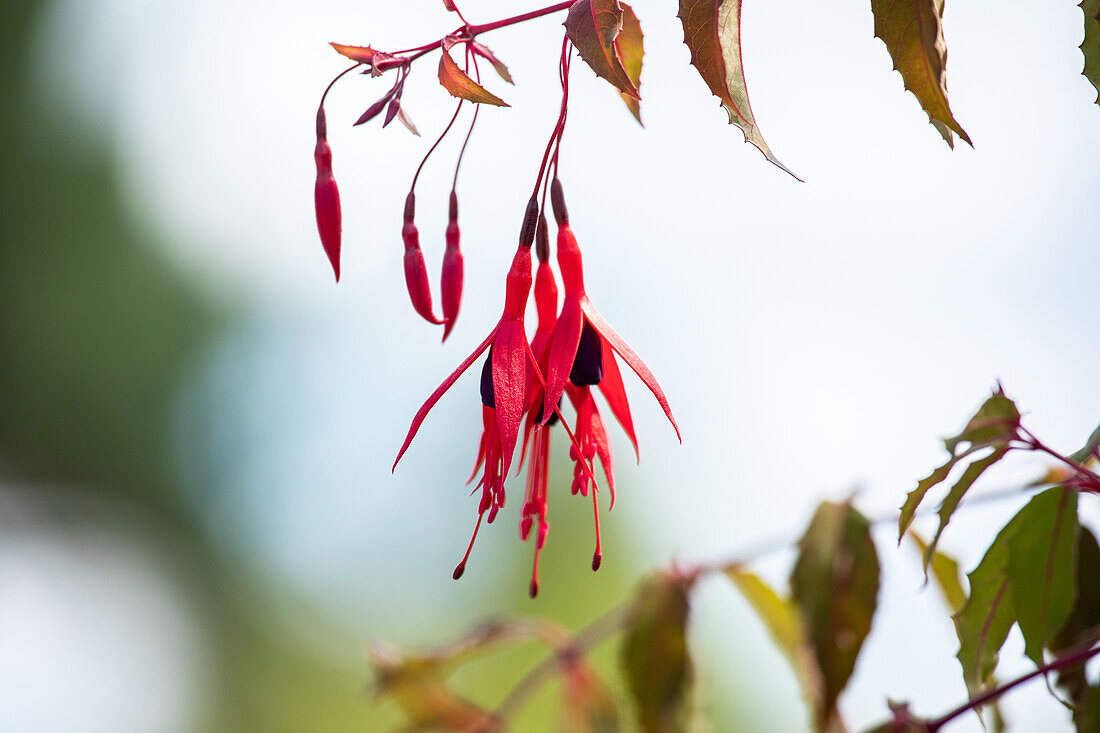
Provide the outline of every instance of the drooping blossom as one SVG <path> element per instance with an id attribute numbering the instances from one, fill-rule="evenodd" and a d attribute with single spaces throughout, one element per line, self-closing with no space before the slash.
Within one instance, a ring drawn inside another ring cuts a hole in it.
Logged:
<path id="1" fill-rule="evenodd" d="M 446 340 L 454 326 L 459 312 L 462 297 L 464 264 L 460 246 L 460 230 L 458 224 L 458 205 L 456 192 L 452 190 L 450 195 L 448 223 L 445 234 L 446 247 L 442 265 L 441 282 L 441 301 L 444 323 L 444 332 L 441 340 Z"/>
<path id="2" fill-rule="evenodd" d="M 334 271 L 338 283 L 340 275 L 341 225 L 341 212 L 339 192 L 332 170 L 332 152 L 327 140 L 327 125 L 323 105 L 318 108 L 316 123 L 316 133 L 317 139 L 314 153 L 316 169 L 315 194 L 315 211 L 318 230 L 324 250 Z"/>
<path id="3" fill-rule="evenodd" d="M 586 294 L 581 251 L 571 229 L 560 182 L 555 178 L 550 189 L 555 218 L 558 224 L 557 255 L 564 291 L 564 301 L 553 332 L 546 371 L 546 389 L 544 405 L 556 405 L 572 376 L 577 376 L 573 382 L 591 380 L 597 375 L 583 373 L 599 367 L 600 375 L 588 384 L 597 384 L 638 454 L 638 446 L 631 415 L 616 356 L 627 363 L 654 395 L 679 437 L 679 430 L 662 389 L 646 365 L 597 311 Z"/>

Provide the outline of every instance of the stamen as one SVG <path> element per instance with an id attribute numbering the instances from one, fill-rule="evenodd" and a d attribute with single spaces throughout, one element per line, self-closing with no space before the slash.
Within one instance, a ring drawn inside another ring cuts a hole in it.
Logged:
<path id="1" fill-rule="evenodd" d="M 602 557 L 600 533 L 600 528 L 597 497 L 598 489 L 593 485 L 592 498 L 593 504 L 596 541 L 596 545 L 592 562 L 592 570 L 597 572 L 602 562 Z"/>
<path id="2" fill-rule="evenodd" d="M 474 530 L 466 551 L 462 559 L 453 572 L 453 579 L 457 580 L 462 577 L 474 543 L 476 539 L 481 523 L 483 517 L 483 513 L 479 513 L 478 519 Z"/>

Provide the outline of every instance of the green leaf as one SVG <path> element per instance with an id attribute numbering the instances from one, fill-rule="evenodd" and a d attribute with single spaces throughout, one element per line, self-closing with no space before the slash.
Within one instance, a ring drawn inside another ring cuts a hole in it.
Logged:
<path id="1" fill-rule="evenodd" d="M 1014 402 L 1005 395 L 1000 385 L 967 423 L 962 432 L 943 441 L 950 456 L 948 461 L 934 470 L 930 475 L 919 481 L 917 487 L 908 493 L 899 517 L 899 544 L 910 526 L 919 507 L 929 490 L 946 480 L 953 469 L 961 460 L 983 448 L 1007 449 L 1010 441 L 1017 436 L 1020 420 L 1020 414 Z M 956 487 L 959 499 L 978 476 L 974 474 L 973 479 L 964 478 Z M 965 443 L 967 447 L 961 454 L 958 447 Z M 941 525 L 946 524 L 943 520 L 944 513 L 941 505 Z M 948 520 L 955 507 L 946 512 Z M 937 544 L 935 538 L 931 546 Z"/>
<path id="2" fill-rule="evenodd" d="M 931 561 L 930 565 L 933 577 L 952 613 L 957 613 L 965 603 L 967 599 L 966 592 L 962 585 L 959 565 L 956 560 L 943 552 L 934 549 L 919 535 L 910 529 L 909 535 L 917 546 L 923 557 L 928 557 L 931 552 Z"/>
<path id="3" fill-rule="evenodd" d="M 1017 582 L 1033 589 L 1045 585 L 1045 566 L 1039 578 L 1022 578 L 1020 564 L 1031 565 L 1035 559 L 1017 559 L 1010 574 L 1010 546 L 1015 546 L 1017 557 L 1027 548 L 1040 547 L 1043 564 L 1051 557 L 1047 551 L 1053 541 L 1064 542 L 1061 529 L 1055 537 L 1051 529 L 1057 524 L 1066 522 L 1069 500 L 1063 504 L 1062 496 L 1064 489 L 1054 488 L 1036 495 L 1000 531 L 976 569 L 968 575 L 971 595 L 964 607 L 955 616 L 956 629 L 960 642 L 958 657 L 968 689 L 973 696 L 985 690 L 997 665 L 998 653 L 1018 615 L 1013 602 L 1024 593 L 1011 587 Z M 1031 630 L 1044 627 L 1041 608 L 1047 607 L 1046 614 L 1051 614 L 1048 602 L 1026 598 L 1027 607 L 1024 612 Z M 1060 557 L 1064 553 L 1059 549 L 1053 557 Z"/>
<path id="4" fill-rule="evenodd" d="M 1013 400 L 1007 397 L 1000 386 L 991 394 L 967 424 L 962 432 L 944 441 L 948 451 L 955 454 L 960 443 L 969 443 L 971 449 L 987 447 L 1001 447 L 1017 436 L 1021 415 Z"/>
<path id="5" fill-rule="evenodd" d="M 791 576 L 792 597 L 797 606 L 822 678 L 824 695 L 821 706 L 816 712 L 816 729 L 824 729 L 835 714 L 836 699 L 850 678 L 863 642 L 869 632 L 876 607 L 880 568 L 868 521 L 849 504 L 822 503 L 817 510 L 805 534 L 799 543 L 799 555 Z"/>
<path id="6" fill-rule="evenodd" d="M 1089 686 L 1085 690 L 1074 714 L 1074 722 L 1078 733 L 1100 733 L 1100 688 Z"/>
<path id="7" fill-rule="evenodd" d="M 446 49 L 441 52 L 441 57 L 438 74 L 441 85 L 453 96 L 475 103 L 506 107 L 511 106 L 485 89 L 466 74 L 457 64 Z"/>
<path id="8" fill-rule="evenodd" d="M 1099 92 L 1100 90 L 1100 0 L 1082 0 L 1080 5 L 1084 18 L 1084 38 L 1080 47 L 1084 57 L 1084 65 L 1083 74 Z M 1097 96 L 1096 102 L 1100 105 L 1100 95 Z"/>
<path id="9" fill-rule="evenodd" d="M 1043 661 L 1043 648 L 1071 615 L 1076 594 L 1076 575 L 1078 542 L 1077 491 L 1065 488 L 1055 488 L 1041 493 L 1031 502 L 1032 510 L 1027 526 L 1020 529 L 1009 540 L 1009 555 L 1007 570 L 1016 618 L 1026 643 L 1025 653 L 1039 666 Z M 1096 583 L 1095 577 L 1088 582 Z"/>
<path id="10" fill-rule="evenodd" d="M 783 597 L 756 575 L 739 564 L 723 569 L 725 573 L 752 607 L 767 629 L 773 641 L 783 653 L 792 667 L 798 679 L 808 706 L 816 719 L 823 705 L 823 687 L 821 674 L 806 635 L 797 607 L 788 599 Z"/>
<path id="11" fill-rule="evenodd" d="M 622 729 L 614 699 L 606 687 L 589 665 L 582 660 L 575 660 L 568 663 L 563 676 L 563 724 L 561 729 L 573 733 L 617 733 Z"/>
<path id="12" fill-rule="evenodd" d="M 1100 447 L 1100 426 L 1098 426 L 1090 436 L 1083 447 L 1068 457 L 1078 463 L 1085 463 Z M 1096 43 L 1100 44 L 1100 38 L 1098 38 Z M 1095 0 L 1096 3 L 1100 4 L 1100 0 Z M 1100 49 L 1096 52 L 1100 55 Z M 1100 64 L 1100 59 L 1097 63 Z"/>
<path id="13" fill-rule="evenodd" d="M 948 104 L 945 71 L 947 51 L 942 29 L 944 0 L 872 0 L 875 36 L 884 42 L 892 59 L 894 69 L 900 72 L 906 89 L 912 93 L 929 116 L 929 120 L 949 145 L 954 148 L 952 131 L 972 146 L 968 136 L 953 116 Z"/>
<path id="14" fill-rule="evenodd" d="M 1007 454 L 1007 448 L 997 448 L 987 456 L 970 464 L 959 479 L 952 487 L 938 510 L 939 524 L 924 558 L 924 564 L 926 568 L 938 544 L 939 539 L 965 494 L 979 477 L 990 467 L 1002 459 Z"/>
<path id="15" fill-rule="evenodd" d="M 775 157 L 758 129 L 749 101 L 741 56 L 740 29 L 742 0 L 680 0 L 678 15 L 684 27 L 685 43 L 689 49 L 692 63 L 714 95 L 718 97 L 729 118 L 730 124 L 735 124 L 743 131 L 746 141 L 758 148 L 770 162 L 796 178 L 795 174 Z"/>
<path id="16" fill-rule="evenodd" d="M 564 24 L 568 38 L 577 49 L 581 57 L 598 75 L 611 83 L 622 93 L 640 100 L 638 89 L 625 68 L 615 43 L 624 25 L 624 9 L 618 0 L 578 0 L 569 10 Z"/>
<path id="17" fill-rule="evenodd" d="M 626 681 L 634 699 L 639 724 L 644 733 L 668 733 L 684 730 L 686 714 L 686 699 L 691 677 L 691 665 L 686 642 L 686 627 L 689 613 L 688 592 L 692 580 L 671 573 L 660 573 L 643 583 L 636 597 L 637 609 L 623 638 L 621 654 L 621 663 Z"/>
<path id="18" fill-rule="evenodd" d="M 621 3 L 623 14 L 623 24 L 621 32 L 615 41 L 615 46 L 624 69 L 634 86 L 640 90 L 640 78 L 643 65 L 644 49 L 644 37 L 637 17 L 632 8 L 625 3 Z M 631 113 L 641 126 L 642 122 L 640 112 L 640 100 L 620 90 L 620 95 Z"/>
<path id="19" fill-rule="evenodd" d="M 1100 547 L 1095 536 L 1087 528 L 1081 527 L 1078 539 L 1077 588 L 1078 592 L 1072 612 L 1064 625 L 1050 640 L 1049 647 L 1052 652 L 1059 653 L 1066 649 L 1088 642 L 1095 637 L 1096 627 L 1100 625 L 1100 583 L 1095 582 L 1100 576 Z M 1082 667 L 1061 669 L 1057 677 L 1057 684 L 1068 693 L 1071 700 L 1078 703 L 1085 693 L 1088 684 Z"/>

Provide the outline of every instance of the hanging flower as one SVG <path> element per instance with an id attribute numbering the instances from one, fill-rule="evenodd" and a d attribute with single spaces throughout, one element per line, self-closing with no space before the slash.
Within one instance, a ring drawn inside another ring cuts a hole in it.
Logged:
<path id="1" fill-rule="evenodd" d="M 652 392 L 671 423 L 679 439 L 680 434 L 663 391 L 646 365 L 612 328 L 589 301 L 584 286 L 582 255 L 570 227 L 560 182 L 555 178 L 552 184 L 551 195 L 555 217 L 558 224 L 557 255 L 565 292 L 562 307 L 554 328 L 547 365 L 543 420 L 546 420 L 546 407 L 557 403 L 570 379 L 575 383 L 597 384 L 638 454 L 638 446 L 626 394 L 616 360 L 616 355 L 627 363 Z"/>

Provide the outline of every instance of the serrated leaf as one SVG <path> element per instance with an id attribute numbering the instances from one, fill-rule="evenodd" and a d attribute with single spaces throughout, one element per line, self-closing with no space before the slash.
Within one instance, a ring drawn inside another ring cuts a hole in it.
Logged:
<path id="1" fill-rule="evenodd" d="M 621 3 L 623 14 L 623 23 L 621 32 L 615 41 L 615 47 L 623 65 L 624 69 L 634 86 L 640 90 L 640 79 L 643 66 L 644 48 L 644 37 L 637 17 L 632 8 L 625 3 Z M 632 115 L 642 125 L 640 110 L 640 100 L 621 91 L 619 93 Z"/>
<path id="2" fill-rule="evenodd" d="M 1078 542 L 1077 491 L 1065 488 L 1054 488 L 1039 494 L 1032 502 L 1034 509 L 1028 525 L 1009 539 L 1009 555 L 1007 570 L 1017 622 L 1025 640 L 1025 653 L 1037 664 L 1042 664 L 1044 647 L 1071 615 L 1076 594 L 1076 575 Z"/>
<path id="3" fill-rule="evenodd" d="M 475 53 L 489 61 L 498 75 L 506 82 L 514 85 L 514 82 L 507 67 L 490 49 L 480 42 L 474 41 L 469 44 Z"/>
<path id="4" fill-rule="evenodd" d="M 942 535 L 950 520 L 965 494 L 986 470 L 1001 460 L 1007 453 L 1007 448 L 997 448 L 986 457 L 973 462 L 968 466 L 959 479 L 952 487 L 938 509 L 939 524 L 924 558 L 924 567 L 927 567 Z"/>
<path id="5" fill-rule="evenodd" d="M 570 7 L 564 24 L 568 38 L 583 59 L 597 75 L 607 80 L 621 92 L 633 98 L 640 99 L 638 89 L 625 69 L 615 42 L 622 30 L 624 19 L 624 8 L 618 0 L 579 0 Z"/>
<path id="6" fill-rule="evenodd" d="M 816 712 L 816 729 L 824 730 L 835 714 L 836 700 L 850 678 L 863 642 L 870 630 L 877 603 L 880 567 L 867 519 L 848 503 L 836 504 L 825 502 L 818 507 L 805 534 L 799 542 L 799 555 L 791 575 L 792 597 L 797 607 L 822 678 L 823 690 L 822 704 Z"/>
<path id="7" fill-rule="evenodd" d="M 798 610 L 790 600 L 782 596 L 756 575 L 738 564 L 724 569 L 725 573 L 752 607 L 767 629 L 773 641 L 790 663 L 798 680 L 808 707 L 816 717 L 823 704 L 823 690 L 821 674 L 809 644 Z"/>
<path id="8" fill-rule="evenodd" d="M 563 713 L 562 730 L 571 733 L 618 733 L 621 729 L 614 698 L 592 668 L 581 659 L 568 663 L 563 676 Z"/>
<path id="9" fill-rule="evenodd" d="M 967 598 L 966 593 L 962 585 L 959 564 L 955 559 L 940 551 L 932 549 L 924 539 L 914 531 L 910 530 L 909 535 L 921 553 L 922 557 L 927 557 L 931 552 L 931 564 L 932 576 L 952 613 L 957 613 L 965 603 Z"/>
<path id="10" fill-rule="evenodd" d="M 962 432 L 943 441 L 950 456 L 948 460 L 919 482 L 916 488 L 908 493 L 899 517 L 899 544 L 910 526 L 919 507 L 929 490 L 946 480 L 953 468 L 963 459 L 983 448 L 992 447 L 999 449 L 1007 448 L 1010 441 L 1017 436 L 1021 416 L 1014 402 L 1005 395 L 1000 385 L 968 421 Z M 968 447 L 959 454 L 959 446 L 965 443 Z M 963 484 L 963 494 L 970 484 Z"/>
<path id="11" fill-rule="evenodd" d="M 1077 587 L 1078 592 L 1072 612 L 1064 625 L 1051 640 L 1049 646 L 1051 651 L 1057 653 L 1074 646 L 1085 643 L 1093 638 L 1100 623 L 1100 583 L 1095 582 L 1100 576 L 1100 547 L 1095 536 L 1087 528 L 1081 527 L 1078 542 Z M 1087 682 L 1083 667 L 1060 669 L 1057 678 L 1057 684 L 1068 693 L 1071 700 L 1078 703 L 1086 692 Z"/>
<path id="12" fill-rule="evenodd" d="M 746 141 L 758 148 L 770 162 L 800 180 L 796 175 L 775 157 L 758 129 L 749 101 L 741 55 L 740 30 L 741 0 L 680 0 L 679 17 L 684 27 L 685 43 L 689 49 L 692 63 L 729 116 L 729 122 L 736 125 L 743 131 Z"/>
<path id="13" fill-rule="evenodd" d="M 1079 6 L 1082 10 L 1084 23 L 1084 38 L 1080 47 L 1084 57 L 1084 68 L 1082 73 L 1092 84 L 1095 89 L 1100 92 L 1100 0 L 1082 0 Z M 1094 101 L 1100 104 L 1100 93 Z"/>
<path id="14" fill-rule="evenodd" d="M 440 83 L 452 96 L 479 104 L 487 104 L 496 106 L 509 107 L 507 103 L 487 90 L 472 79 L 460 68 L 447 51 L 443 50 L 441 57 L 438 74 Z"/>
<path id="15" fill-rule="evenodd" d="M 686 628 L 689 612 L 688 593 L 691 581 L 673 573 L 661 573 L 644 582 L 636 597 L 637 609 L 624 635 L 621 653 L 621 664 L 626 682 L 634 701 L 639 725 L 645 733 L 668 733 L 684 730 L 686 715 L 686 700 L 691 678 L 691 664 L 686 641 Z"/>
<path id="16" fill-rule="evenodd" d="M 339 44 L 330 42 L 330 46 L 340 54 L 356 62 L 367 64 L 372 64 L 375 57 L 379 52 L 369 47 Z"/>
<path id="17" fill-rule="evenodd" d="M 972 146 L 969 137 L 953 116 L 948 103 L 945 75 L 947 51 L 942 28 L 944 0 L 872 0 L 875 36 L 884 42 L 892 59 L 894 68 L 901 73 L 905 88 L 915 96 L 933 125 L 953 149 L 952 131 Z"/>
<path id="18" fill-rule="evenodd" d="M 972 696 L 984 692 L 997 665 L 998 653 L 1017 617 L 1012 598 L 1018 594 L 1012 590 L 1008 568 L 1010 557 L 1010 543 L 1021 543 L 1024 547 L 1044 537 L 1049 542 L 1051 538 L 1049 518 L 1052 508 L 1057 511 L 1062 489 L 1051 489 L 1034 497 L 1002 528 L 977 567 L 968 576 L 971 594 L 966 604 L 955 616 L 956 631 L 960 641 L 960 648 L 957 654 L 967 687 Z"/>

